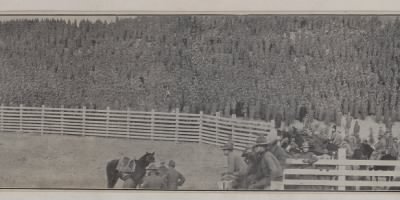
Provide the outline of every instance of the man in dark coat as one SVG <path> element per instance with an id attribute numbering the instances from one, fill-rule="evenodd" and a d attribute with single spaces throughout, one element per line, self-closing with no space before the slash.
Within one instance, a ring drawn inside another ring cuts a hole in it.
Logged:
<path id="1" fill-rule="evenodd" d="M 358 120 L 356 120 L 354 125 L 353 132 L 354 135 L 359 134 L 360 130 L 360 126 L 358 122 Z"/>
<path id="2" fill-rule="evenodd" d="M 184 176 L 179 172 L 175 169 L 175 162 L 172 160 L 170 160 L 168 165 L 169 167 L 167 172 L 165 176 L 166 189 L 169 190 L 178 190 L 178 186 L 182 186 L 186 180 Z"/>
<path id="3" fill-rule="evenodd" d="M 163 177 L 165 176 L 168 170 L 169 169 L 165 166 L 165 162 L 163 160 L 161 163 L 160 161 L 160 166 L 158 170 L 159 170 L 160 176 Z"/>
<path id="4" fill-rule="evenodd" d="M 283 172 L 280 163 L 276 157 L 272 153 L 268 151 L 267 145 L 269 144 L 267 140 L 264 136 L 259 136 L 256 141 L 256 145 L 254 146 L 254 150 L 255 150 L 258 168 L 256 177 L 255 182 L 250 185 L 248 189 L 259 189 L 274 190 L 279 188 L 275 188 L 272 182 L 278 182 L 282 181 L 283 176 Z"/>
<path id="5" fill-rule="evenodd" d="M 146 169 L 149 171 L 147 176 L 143 178 L 143 184 L 140 186 L 144 189 L 147 189 L 160 190 L 165 188 L 165 183 L 163 178 L 159 175 L 158 168 L 153 164 Z"/>

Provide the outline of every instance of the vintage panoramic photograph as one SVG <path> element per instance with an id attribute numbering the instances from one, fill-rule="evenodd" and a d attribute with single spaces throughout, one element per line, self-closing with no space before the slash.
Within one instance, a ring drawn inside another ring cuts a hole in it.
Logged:
<path id="1" fill-rule="evenodd" d="M 307 191 L 387 191 L 400 190 L 400 76 L 400 20 L 399 16 L 323 15 L 183 15 L 109 16 L 12 16 L 2 15 L 0 19 L 0 166 L 0 188 L 179 190 L 264 190 Z"/>

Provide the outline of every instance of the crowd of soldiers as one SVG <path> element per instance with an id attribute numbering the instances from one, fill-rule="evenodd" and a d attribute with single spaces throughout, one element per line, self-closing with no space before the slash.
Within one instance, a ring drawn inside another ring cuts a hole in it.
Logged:
<path id="1" fill-rule="evenodd" d="M 281 131 L 277 139 L 270 141 L 263 135 L 258 136 L 254 145 L 246 148 L 241 155 L 234 151 L 234 143 L 230 141 L 223 146 L 222 149 L 227 157 L 227 170 L 222 175 L 221 181 L 231 181 L 233 189 L 264 189 L 275 190 L 281 187 L 279 184 L 282 180 L 283 170 L 288 167 L 286 161 L 288 158 L 301 159 L 307 164 L 305 168 L 316 168 L 315 163 L 321 159 L 337 159 L 337 152 L 339 148 L 344 148 L 346 153 L 346 159 L 397 160 L 399 159 L 400 144 L 397 137 L 393 136 L 391 127 L 379 128 L 378 139 L 376 142 L 373 136 L 372 128 L 368 139 L 360 137 L 360 126 L 357 120 L 353 121 L 352 117 L 348 115 L 342 128 L 335 125 L 327 126 L 324 130 L 317 126 L 304 127 L 301 131 L 293 127 L 288 131 Z M 339 130 L 344 129 L 344 134 Z M 351 126 L 354 129 L 350 130 Z"/>

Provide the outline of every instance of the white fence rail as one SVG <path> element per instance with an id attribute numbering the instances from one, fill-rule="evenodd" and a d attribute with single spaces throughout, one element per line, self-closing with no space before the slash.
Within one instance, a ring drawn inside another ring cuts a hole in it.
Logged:
<path id="1" fill-rule="evenodd" d="M 400 182 L 398 178 L 388 182 L 387 177 L 400 177 L 400 171 L 395 170 L 389 171 L 372 171 L 368 170 L 368 166 L 389 166 L 395 168 L 400 167 L 400 160 L 394 160 L 390 161 L 386 160 L 346 160 L 345 154 L 345 149 L 339 149 L 337 160 L 320 160 L 315 163 L 313 167 L 299 159 L 287 159 L 288 168 L 284 170 L 283 189 L 300 190 L 337 190 L 341 191 L 350 190 L 387 190 L 391 187 L 395 187 L 400 188 Z M 365 168 L 359 168 L 363 166 Z"/>
<path id="2" fill-rule="evenodd" d="M 179 113 L 178 109 L 175 113 L 157 112 L 153 110 L 150 112 L 145 112 L 126 110 L 101 110 L 87 109 L 83 107 L 79 109 L 59 107 L 61 108 L 39 107 L 26 107 L 22 105 L 16 107 L 0 105 L 0 131 L 17 132 L 28 132 L 44 134 L 78 135 L 87 136 L 115 137 L 126 138 L 150 140 L 205 143 L 219 146 L 227 142 L 231 137 L 234 142 L 236 150 L 245 148 L 247 144 L 254 143 L 257 134 L 263 133 L 267 136 L 270 131 L 270 126 L 266 123 L 259 123 L 236 119 L 233 114 L 232 118 L 221 117 L 216 112 L 216 116 L 206 115 L 201 112 L 197 114 Z"/>

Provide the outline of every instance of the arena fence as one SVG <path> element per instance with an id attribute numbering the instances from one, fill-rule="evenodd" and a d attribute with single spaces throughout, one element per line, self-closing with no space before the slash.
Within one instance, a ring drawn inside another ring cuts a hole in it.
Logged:
<path id="1" fill-rule="evenodd" d="M 125 110 L 110 110 L 110 108 L 103 110 L 87 109 L 83 107 L 79 109 L 73 108 L 53 108 L 44 106 L 40 107 L 26 107 L 22 105 L 16 107 L 0 105 L 0 131 L 17 132 L 24 132 L 46 134 L 93 136 L 163 141 L 203 143 L 220 146 L 230 140 L 234 140 L 235 148 L 239 150 L 243 149 L 249 144 L 254 143 L 258 134 L 263 134 L 268 135 L 271 129 L 269 124 L 260 122 L 253 122 L 237 119 L 234 114 L 231 118 L 223 117 L 217 112 L 215 116 L 202 114 L 204 113 L 195 114 L 181 113 L 177 110 L 172 113 L 151 111 L 149 112 L 133 111 L 129 109 Z"/>
<path id="2" fill-rule="evenodd" d="M 0 105 L 0 132 L 11 132 L 70 135 L 124 138 L 145 140 L 202 143 L 219 146 L 230 140 L 234 141 L 235 149 L 242 150 L 248 145 L 254 143 L 258 134 L 263 134 L 274 137 L 269 123 L 254 122 L 237 119 L 234 114 L 231 118 L 223 117 L 217 112 L 215 116 L 206 115 L 201 112 L 196 114 L 181 113 L 177 110 L 173 113 L 151 111 L 147 112 L 124 110 L 99 110 L 82 108 L 78 109 L 74 108 L 28 107 L 21 105 L 17 107 Z M 400 187 L 400 181 L 387 182 L 381 179 L 372 181 L 368 179 L 359 180 L 359 177 L 381 177 L 400 176 L 400 171 L 371 171 L 361 170 L 356 167 L 363 166 L 400 166 L 400 161 L 345 160 L 345 154 L 341 148 L 338 160 L 320 160 L 315 163 L 315 168 L 310 168 L 302 160 L 290 159 L 286 162 L 293 168 L 285 169 L 282 189 L 289 189 L 293 186 L 298 189 L 318 189 L 315 187 L 325 187 L 334 190 L 345 190 L 352 187 L 358 189 L 364 187 Z"/>
<path id="3" fill-rule="evenodd" d="M 290 167 L 284 170 L 283 189 L 288 190 L 337 190 L 341 191 L 348 190 L 387 190 L 391 189 L 396 190 L 400 190 L 400 180 L 396 177 L 400 177 L 400 171 L 393 170 L 389 171 L 370 171 L 369 166 L 389 166 L 395 168 L 400 166 L 400 161 L 398 160 L 389 161 L 377 160 L 346 160 L 345 149 L 339 149 L 338 155 L 338 159 L 334 160 L 319 160 L 312 166 L 303 162 L 303 160 L 295 159 L 288 159 L 287 162 Z M 386 177 L 394 177 L 393 181 L 387 180 Z"/>

